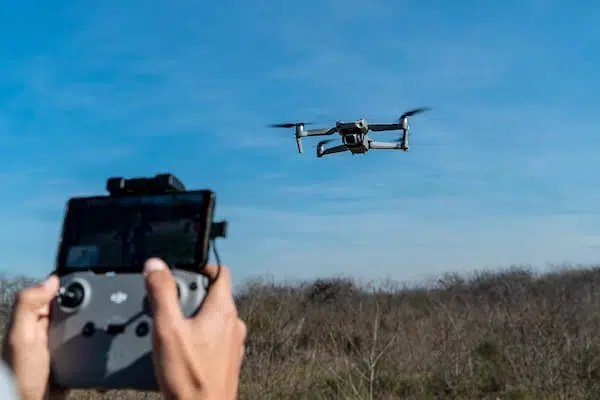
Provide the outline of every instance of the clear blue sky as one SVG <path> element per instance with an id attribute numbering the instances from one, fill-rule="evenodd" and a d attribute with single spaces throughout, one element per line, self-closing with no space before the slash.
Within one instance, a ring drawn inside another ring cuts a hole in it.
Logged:
<path id="1" fill-rule="evenodd" d="M 65 200 L 72 195 L 102 194 L 107 175 L 139 176 L 171 170 L 194 188 L 212 187 L 218 194 L 218 214 L 230 221 L 230 238 L 221 244 L 222 257 L 240 281 L 250 277 L 305 278 L 342 274 L 365 278 L 414 279 L 454 271 L 528 263 L 543 267 L 548 263 L 600 261 L 600 117 L 597 113 L 600 84 L 600 6 L 597 2 L 523 1 L 286 1 L 156 1 L 47 2 L 39 1 L 5 2 L 0 6 L 0 157 L 2 271 L 40 276 L 52 268 Z M 338 155 L 318 160 L 313 153 L 316 140 L 305 140 L 305 154 L 299 156 L 291 132 L 264 128 L 265 124 L 290 119 L 315 119 L 322 123 L 364 117 L 377 122 L 393 122 L 404 109 L 423 105 L 434 107 L 432 112 L 413 118 L 412 152 L 372 152 L 365 156 Z"/>

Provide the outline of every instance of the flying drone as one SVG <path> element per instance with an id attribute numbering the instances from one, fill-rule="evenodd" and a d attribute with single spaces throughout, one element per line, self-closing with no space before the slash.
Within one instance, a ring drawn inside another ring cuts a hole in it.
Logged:
<path id="1" fill-rule="evenodd" d="M 302 138 L 312 136 L 327 136 L 337 133 L 341 136 L 342 144 L 327 148 L 324 146 L 336 139 L 329 139 L 321 141 L 317 144 L 317 157 L 321 157 L 327 155 L 346 151 L 350 151 L 353 155 L 366 153 L 372 149 L 379 149 L 398 150 L 409 151 L 409 146 L 408 142 L 409 130 L 408 118 L 412 116 L 432 109 L 428 107 L 421 107 L 406 112 L 401 115 L 397 123 L 381 124 L 368 124 L 365 118 L 352 122 L 347 122 L 337 121 L 334 127 L 328 128 L 304 129 L 305 125 L 313 124 L 301 122 L 274 124 L 268 126 L 275 128 L 295 128 L 295 136 L 299 153 L 303 154 Z M 375 141 L 368 137 L 369 131 L 374 132 L 392 131 L 394 130 L 402 130 L 402 135 L 397 139 L 390 142 Z"/>

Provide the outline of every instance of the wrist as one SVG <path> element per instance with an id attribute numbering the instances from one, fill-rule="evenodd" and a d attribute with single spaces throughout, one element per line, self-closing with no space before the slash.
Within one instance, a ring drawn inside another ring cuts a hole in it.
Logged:
<path id="1" fill-rule="evenodd" d="M 223 400 L 225 399 L 213 396 L 209 396 L 202 393 L 195 393 L 197 394 L 187 395 L 165 396 L 165 400 Z"/>
<path id="2" fill-rule="evenodd" d="M 197 394 L 186 396 L 167 397 L 167 400 L 226 400 L 222 397 L 216 396 L 210 396 L 206 394 L 201 393 L 197 393 Z"/>
<path id="3" fill-rule="evenodd" d="M 203 390 L 192 390 L 190 391 L 179 391 L 175 393 L 171 392 L 163 393 L 165 400 L 226 400 L 221 397 L 212 395 L 210 395 Z"/>

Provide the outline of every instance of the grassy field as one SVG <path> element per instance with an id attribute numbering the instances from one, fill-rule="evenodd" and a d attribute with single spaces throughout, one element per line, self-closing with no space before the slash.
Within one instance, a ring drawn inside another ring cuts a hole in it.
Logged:
<path id="1" fill-rule="evenodd" d="M 248 351 L 242 375 L 240 399 L 379 399 L 600 399 L 600 267 L 538 275 L 526 269 L 513 269 L 491 273 L 479 273 L 469 277 L 447 276 L 427 287 L 409 288 L 390 283 L 373 288 L 341 278 L 287 286 L 256 282 L 247 284 L 237 297 L 240 311 L 249 328 Z M 73 392 L 70 399 L 150 399 L 158 396 L 139 393 L 110 392 L 105 394 Z M 24 281 L 3 279 L 0 284 L 0 299 L 6 312 L 14 292 Z"/>

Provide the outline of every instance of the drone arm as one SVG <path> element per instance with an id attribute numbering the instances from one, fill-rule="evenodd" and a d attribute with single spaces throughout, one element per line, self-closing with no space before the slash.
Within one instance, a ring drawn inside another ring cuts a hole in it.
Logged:
<path id="1" fill-rule="evenodd" d="M 401 143 L 389 142 L 382 142 L 370 141 L 369 144 L 369 149 L 379 149 L 398 150 L 402 150 L 406 151 L 408 150 L 408 146 Z"/>
<path id="2" fill-rule="evenodd" d="M 395 123 L 391 124 L 369 124 L 368 126 L 370 131 L 375 132 L 380 132 L 387 131 L 398 130 L 402 129 L 402 125 Z"/>
<path id="3" fill-rule="evenodd" d="M 334 128 L 322 128 L 318 129 L 303 130 L 302 134 L 303 137 L 308 136 L 325 136 L 334 134 L 337 130 Z"/>
<path id="4" fill-rule="evenodd" d="M 301 155 L 303 153 L 302 142 L 302 138 L 310 136 L 321 136 L 330 135 L 336 132 L 336 128 L 326 128 L 306 130 L 303 129 L 301 125 L 296 128 L 296 140 L 298 151 Z"/>
<path id="5" fill-rule="evenodd" d="M 317 157 L 322 157 L 322 156 L 346 151 L 349 149 L 344 145 L 340 145 L 336 146 L 326 149 L 325 150 L 324 145 L 326 141 L 322 142 L 320 142 L 317 146 Z"/>

